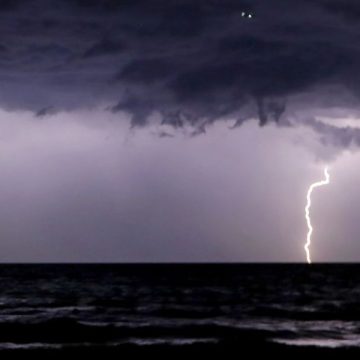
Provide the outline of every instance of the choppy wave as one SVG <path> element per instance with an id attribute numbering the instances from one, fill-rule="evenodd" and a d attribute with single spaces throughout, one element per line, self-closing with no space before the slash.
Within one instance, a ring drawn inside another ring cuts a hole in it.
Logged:
<path id="1" fill-rule="evenodd" d="M 248 342 L 271 342 L 288 346 L 349 347 L 359 347 L 360 293 L 360 266 L 352 265 L 315 266 L 287 265 L 165 265 L 158 266 L 148 265 L 117 266 L 113 265 L 56 265 L 30 266 L 0 265 L 0 349 L 27 349 L 90 346 L 98 344 L 105 346 L 120 346 L 127 344 L 142 346 L 166 345 L 171 346 L 191 346 L 195 344 L 231 343 L 235 346 Z"/>

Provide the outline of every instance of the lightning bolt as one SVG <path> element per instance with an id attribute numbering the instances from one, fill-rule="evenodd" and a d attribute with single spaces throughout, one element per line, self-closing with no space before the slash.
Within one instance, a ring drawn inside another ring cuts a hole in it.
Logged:
<path id="1" fill-rule="evenodd" d="M 315 188 L 320 187 L 326 185 L 330 183 L 330 176 L 328 171 L 328 167 L 324 167 L 324 173 L 325 179 L 321 181 L 311 184 L 307 192 L 307 203 L 305 207 L 305 217 L 308 229 L 306 240 L 304 247 L 308 264 L 311 264 L 310 246 L 311 244 L 311 236 L 313 232 L 313 228 L 311 222 L 310 214 L 311 202 L 311 197 L 312 193 Z"/>

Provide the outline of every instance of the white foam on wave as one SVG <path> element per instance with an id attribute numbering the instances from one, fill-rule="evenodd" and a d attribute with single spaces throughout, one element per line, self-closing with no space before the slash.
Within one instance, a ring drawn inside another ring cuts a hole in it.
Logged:
<path id="1" fill-rule="evenodd" d="M 4 343 L 0 343 L 0 350 L 7 350 L 34 349 L 59 349 L 63 347 L 63 345 L 62 344 L 58 344 L 38 343 L 22 343 L 2 342 Z"/>
<path id="2" fill-rule="evenodd" d="M 213 338 L 154 338 L 150 339 L 138 338 L 131 338 L 126 341 L 126 343 L 127 343 L 139 345 L 143 346 L 150 345 L 187 345 L 200 344 L 217 343 L 219 339 Z"/>
<path id="3" fill-rule="evenodd" d="M 353 336 L 355 337 L 341 338 L 342 339 L 336 338 L 310 338 L 288 339 L 272 339 L 273 342 L 277 343 L 291 346 L 320 347 L 332 348 L 349 347 L 360 347 L 360 336 Z"/>
<path id="4" fill-rule="evenodd" d="M 216 343 L 219 341 L 214 338 L 151 338 L 147 339 L 134 337 L 132 338 L 128 338 L 120 341 L 99 343 L 91 343 L 87 342 L 79 343 L 41 343 L 37 342 L 31 343 L 18 343 L 6 342 L 0 343 L 0 350 L 15 350 L 44 349 L 57 349 L 78 347 L 105 346 L 107 347 L 112 346 L 119 346 L 128 344 L 130 345 L 145 346 L 158 345 L 162 345 L 181 346 L 186 345 L 203 344 Z"/>

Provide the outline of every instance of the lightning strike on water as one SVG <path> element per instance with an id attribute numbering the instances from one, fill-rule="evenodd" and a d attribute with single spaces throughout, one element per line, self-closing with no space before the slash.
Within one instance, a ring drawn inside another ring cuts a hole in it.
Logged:
<path id="1" fill-rule="evenodd" d="M 306 240 L 304 247 L 308 264 L 311 264 L 310 246 L 311 244 L 311 236 L 313 231 L 313 227 L 312 227 L 310 215 L 311 201 L 311 195 L 314 189 L 318 187 L 326 185 L 330 183 L 330 176 L 328 171 L 328 167 L 324 167 L 324 173 L 325 179 L 321 181 L 311 184 L 307 192 L 307 203 L 305 207 L 305 217 L 308 229 Z"/>

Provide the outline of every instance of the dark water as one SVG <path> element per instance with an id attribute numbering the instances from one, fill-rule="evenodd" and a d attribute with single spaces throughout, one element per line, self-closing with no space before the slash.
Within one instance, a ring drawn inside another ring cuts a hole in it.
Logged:
<path id="1" fill-rule="evenodd" d="M 360 265 L 218 265 L 0 265 L 0 349 L 57 349 L 67 347 L 87 347 L 92 346 L 119 347 L 131 344 L 141 347 L 149 347 L 165 344 L 172 346 L 180 345 L 213 344 L 224 342 L 239 344 L 247 339 L 294 346 L 312 345 L 330 347 L 360 347 Z"/>

